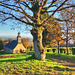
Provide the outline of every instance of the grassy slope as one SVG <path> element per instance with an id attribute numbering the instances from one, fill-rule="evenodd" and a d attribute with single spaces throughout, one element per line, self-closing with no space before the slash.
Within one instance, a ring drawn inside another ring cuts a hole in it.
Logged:
<path id="1" fill-rule="evenodd" d="M 10 75 L 8 74 L 12 75 L 10 74 L 15 75 L 27 75 L 25 74 L 33 75 L 31 74 L 35 75 L 33 74 L 38 75 L 36 74 L 42 75 L 46 75 L 50 74 L 55 75 L 74 75 L 75 73 L 75 69 L 70 68 L 62 65 L 55 62 L 53 62 L 50 60 L 48 59 L 53 58 L 54 59 L 55 58 L 59 58 L 61 56 L 62 57 L 63 55 L 63 58 L 67 57 L 71 57 L 72 59 L 70 60 L 74 60 L 73 59 L 75 60 L 75 55 L 74 56 L 70 55 L 69 56 L 62 54 L 59 55 L 55 53 L 56 54 L 52 53 L 47 53 L 47 58 L 49 58 L 44 61 L 37 60 L 33 57 L 31 57 L 31 56 L 34 52 L 32 51 L 28 51 L 28 52 L 28 54 L 24 54 L 26 53 L 16 54 L 4 54 L 0 53 L 0 56 L 4 56 L 5 55 L 6 56 L 11 55 L 15 55 L 15 57 L 7 58 L 0 58 L 0 75 Z M 30 55 L 27 55 L 29 54 L 32 54 Z"/>

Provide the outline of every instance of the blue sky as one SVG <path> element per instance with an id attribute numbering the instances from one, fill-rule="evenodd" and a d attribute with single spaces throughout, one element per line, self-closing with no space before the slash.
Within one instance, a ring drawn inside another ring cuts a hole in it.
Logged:
<path id="1" fill-rule="evenodd" d="M 10 24 L 9 26 L 10 22 L 9 21 L 9 24 L 5 24 L 5 25 L 0 23 L 0 38 L 16 38 L 18 32 L 20 32 L 22 37 L 26 38 L 29 37 L 27 38 L 32 38 L 32 36 L 30 32 L 28 33 L 20 31 L 21 30 L 16 28 L 15 30 L 12 30 Z"/>

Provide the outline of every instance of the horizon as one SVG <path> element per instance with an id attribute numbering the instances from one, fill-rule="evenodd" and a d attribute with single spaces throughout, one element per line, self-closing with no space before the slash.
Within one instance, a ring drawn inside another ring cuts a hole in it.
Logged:
<path id="1" fill-rule="evenodd" d="M 3 36 L 0 36 L 0 38 L 6 38 L 4 39 L 9 38 L 16 38 L 18 36 L 13 35 L 15 36 L 9 36 L 11 35 L 5 36 L 7 35 Z M 21 38 L 29 38 L 33 39 L 33 36 L 31 35 L 25 35 L 23 36 L 22 34 Z"/>
<path id="2" fill-rule="evenodd" d="M 18 34 L 19 31 L 22 38 L 32 38 L 33 40 L 33 37 L 29 31 L 28 32 L 24 32 L 19 29 L 14 29 L 12 30 L 10 25 L 2 25 L 0 22 L 0 38 L 16 38 Z"/>
<path id="3" fill-rule="evenodd" d="M 0 38 L 4 40 L 9 39 L 17 39 L 17 36 L 0 36 Z M 31 36 L 21 36 L 21 38 L 28 38 L 32 41 L 33 41 L 33 37 Z"/>

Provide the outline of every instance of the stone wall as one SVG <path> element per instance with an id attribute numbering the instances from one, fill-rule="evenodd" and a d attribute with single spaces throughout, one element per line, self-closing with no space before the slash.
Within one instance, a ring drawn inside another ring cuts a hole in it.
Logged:
<path id="1" fill-rule="evenodd" d="M 4 52 L 9 53 L 13 53 L 13 50 L 6 47 L 4 47 Z"/>

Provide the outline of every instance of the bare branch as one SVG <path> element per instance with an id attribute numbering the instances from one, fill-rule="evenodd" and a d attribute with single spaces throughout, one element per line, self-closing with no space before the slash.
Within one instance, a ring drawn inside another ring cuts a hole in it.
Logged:
<path id="1" fill-rule="evenodd" d="M 42 7 L 44 7 L 47 3 L 48 0 L 43 1 L 45 0 L 41 1 L 44 3 Z"/>
<path id="2" fill-rule="evenodd" d="M 52 5 L 53 7 L 53 4 L 58 0 L 53 1 L 55 0 L 53 0 L 51 4 L 47 7 L 47 11 Z"/>
<path id="3" fill-rule="evenodd" d="M 31 9 L 26 2 L 20 2 L 20 4 L 22 4 L 32 11 Z"/>
<path id="4" fill-rule="evenodd" d="M 75 5 L 70 5 L 72 6 L 65 7 L 58 10 L 59 11 L 66 9 L 66 8 L 75 7 Z"/>
<path id="5" fill-rule="evenodd" d="M 67 21 L 65 22 L 69 21 L 70 22 L 74 22 L 69 20 L 71 18 L 62 20 L 61 19 L 55 18 L 55 20 L 63 22 L 63 21 Z"/>
<path id="6" fill-rule="evenodd" d="M 15 15 L 8 13 L 1 11 L 0 10 L 1 13 L 10 15 L 10 17 L 11 15 L 13 19 L 14 18 L 19 21 L 29 25 L 33 26 L 33 23 L 27 22 L 24 21 L 16 17 Z M 8 19 L 10 19 L 9 17 Z"/>
<path id="7" fill-rule="evenodd" d="M 51 16 L 50 16 L 44 20 L 42 22 L 43 25 L 47 20 L 48 22 L 49 18 L 51 18 L 58 10 L 61 6 L 63 6 L 64 3 L 68 1 L 69 0 L 65 0 L 57 9 L 53 12 Z"/>
<path id="8" fill-rule="evenodd" d="M 64 7 L 58 10 L 59 11 L 63 10 L 67 8 L 75 7 L 75 5 L 70 5 L 72 6 Z M 54 10 L 52 11 L 44 11 L 48 13 L 50 12 L 54 12 Z"/>
<path id="9" fill-rule="evenodd" d="M 23 14 L 23 12 L 19 10 L 17 10 L 13 8 L 0 4 L 0 6 L 2 6 L 9 9 L 13 10 L 17 12 L 19 12 Z"/>
<path id="10" fill-rule="evenodd" d="M 24 9 L 22 7 L 18 1 L 18 3 L 23 12 L 27 17 L 33 21 L 34 21 L 33 17 L 32 17 L 26 13 Z"/>
<path id="11" fill-rule="evenodd" d="M 14 17 L 9 17 L 2 20 L 5 21 L 9 19 L 12 19 Z"/>
<path id="12" fill-rule="evenodd" d="M 15 5 L 12 5 L 0 2 L 3 6 L 4 5 L 15 7 L 20 9 L 20 7 Z"/>

